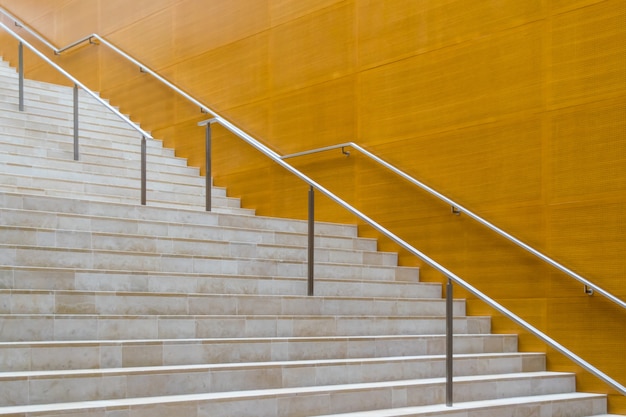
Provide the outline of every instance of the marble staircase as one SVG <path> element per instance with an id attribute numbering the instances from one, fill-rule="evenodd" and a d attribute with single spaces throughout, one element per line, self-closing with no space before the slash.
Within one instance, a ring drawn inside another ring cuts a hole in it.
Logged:
<path id="1" fill-rule="evenodd" d="M 606 416 L 606 395 L 576 392 L 574 374 L 547 371 L 544 354 L 517 352 L 517 336 L 490 334 L 490 317 L 466 317 L 464 300 L 455 300 L 455 406 L 445 407 L 445 305 L 439 284 L 419 282 L 419 269 L 397 266 L 397 254 L 377 251 L 376 240 L 358 237 L 355 225 L 316 223 L 316 297 L 306 297 L 306 222 L 258 216 L 220 188 L 213 187 L 214 211 L 204 212 L 204 181 L 196 170 L 157 141 L 148 141 L 148 205 L 139 205 L 140 138 L 134 131 L 83 93 L 80 100 L 80 161 L 72 160 L 72 89 L 26 80 L 25 112 L 17 111 L 17 74 L 4 63 L 0 63 L 0 416 L 194 417 L 245 416 L 439 416 L 462 417 L 511 416 Z"/>

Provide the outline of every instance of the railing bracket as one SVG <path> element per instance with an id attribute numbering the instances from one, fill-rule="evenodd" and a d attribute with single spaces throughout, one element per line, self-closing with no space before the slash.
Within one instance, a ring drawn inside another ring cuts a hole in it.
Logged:
<path id="1" fill-rule="evenodd" d="M 142 73 L 147 73 L 147 72 L 143 67 L 139 67 L 139 71 Z"/>
<path id="2" fill-rule="evenodd" d="M 344 154 L 347 158 L 348 157 L 350 156 L 350 152 L 345 150 L 345 147 L 341 147 L 341 151 L 343 155 Z"/>
<path id="3" fill-rule="evenodd" d="M 461 212 L 459 209 L 454 206 L 451 206 L 451 213 L 457 216 L 460 216 Z"/>
<path id="4" fill-rule="evenodd" d="M 592 296 L 594 293 L 594 289 L 586 285 L 584 285 L 584 291 L 586 295 Z"/>

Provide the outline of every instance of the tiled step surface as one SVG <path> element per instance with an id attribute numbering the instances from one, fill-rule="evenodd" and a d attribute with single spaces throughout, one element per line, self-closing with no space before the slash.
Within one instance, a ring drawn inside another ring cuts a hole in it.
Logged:
<path id="1" fill-rule="evenodd" d="M 247 216 L 200 212 L 196 210 L 188 209 L 171 210 L 160 207 L 140 206 L 136 204 L 123 204 L 112 202 L 96 202 L 88 200 L 78 200 L 59 197 L 28 195 L 17 193 L 0 192 L 0 207 L 32 211 L 44 211 L 62 214 L 67 213 L 101 217 L 167 222 L 168 224 L 181 223 L 200 226 L 207 225 L 213 225 L 223 227 L 230 227 L 271 230 L 277 233 L 287 233 L 291 232 L 307 234 L 307 221 L 283 219 L 255 216 Z M 357 226 L 316 222 L 315 233 L 320 236 L 342 236 L 357 237 Z"/>
<path id="2" fill-rule="evenodd" d="M 173 339 L 255 337 L 361 336 L 388 335 L 443 334 L 445 330 L 445 317 L 404 316 L 358 316 L 342 315 L 330 316 L 308 315 L 191 315 L 184 316 L 168 315 L 50 315 L 40 314 L 38 315 L 0 315 L 0 328 L 4 329 L 0 336 L 0 342 L 20 341 L 105 340 L 146 339 Z M 486 334 L 490 332 L 490 321 L 488 317 L 456 317 L 454 321 L 454 332 L 461 334 Z"/>
<path id="3" fill-rule="evenodd" d="M 0 406 L 98 400 L 120 398 L 145 397 L 266 389 L 309 387 L 317 385 L 332 385 L 397 381 L 416 379 L 442 378 L 445 374 L 445 357 L 420 356 L 416 357 L 399 357 L 320 360 L 253 362 L 234 364 L 218 364 L 91 370 L 23 372 L 6 372 L 0 375 Z M 457 357 L 456 376 L 481 374 L 489 375 L 544 371 L 542 361 L 530 361 L 531 366 L 524 367 L 523 354 L 506 355 L 507 361 L 502 361 L 503 355 L 465 355 Z"/>
<path id="4" fill-rule="evenodd" d="M 306 276 L 307 266 L 306 260 L 285 260 L 277 258 L 248 258 L 236 255 L 225 257 L 219 254 L 213 256 L 189 253 L 159 253 L 138 251 L 101 249 L 99 250 L 19 245 L 0 245 L 0 265 L 20 265 L 30 267 L 42 267 L 111 270 L 122 271 L 184 273 L 250 275 L 262 275 L 280 277 Z M 315 268 L 319 276 L 339 279 L 384 280 L 393 281 L 398 278 L 398 272 L 393 266 L 361 265 L 332 262 L 317 262 Z"/>
<path id="5" fill-rule="evenodd" d="M 610 415 L 598 414 L 606 410 L 606 396 L 596 394 L 566 393 L 564 394 L 540 395 L 536 396 L 454 403 L 452 407 L 448 407 L 444 404 L 424 406 L 335 414 L 328 414 L 320 417 L 430 417 L 436 416 L 449 417 L 503 417 L 523 415 L 532 416 L 603 417 Z"/>
<path id="6" fill-rule="evenodd" d="M 109 175 L 112 169 L 120 170 L 120 178 L 138 178 L 140 170 L 139 164 L 135 162 L 128 163 L 110 158 L 105 161 L 101 154 L 92 154 L 98 157 L 98 162 L 78 163 L 70 158 L 70 149 L 68 149 L 68 157 L 63 159 L 53 158 L 48 155 L 34 155 L 24 156 L 14 153 L 0 153 L 0 163 L 16 165 L 36 169 L 42 168 L 67 171 L 71 170 L 93 175 Z M 175 166 L 169 167 L 161 165 L 157 171 L 153 170 L 150 179 L 152 183 L 167 182 L 171 184 L 180 184 L 200 186 L 204 188 L 205 184 L 204 178 L 199 177 L 196 169 Z M 213 186 L 213 195 L 225 196 L 227 191 L 223 188 Z M 16 147 L 15 143 L 9 146 Z M 81 156 L 85 158 L 84 151 Z M 105 162 L 112 162 L 107 165 Z"/>
<path id="7" fill-rule="evenodd" d="M 283 261 L 306 261 L 306 246 L 257 242 L 229 241 L 224 239 L 170 237 L 153 236 L 147 232 L 124 233 L 99 231 L 69 230 L 0 225 L 0 232 L 4 237 L 4 245 L 10 245 L 14 247 L 28 247 L 36 246 L 41 249 L 45 248 L 66 249 L 74 252 L 83 250 L 102 251 L 120 250 L 130 252 L 191 255 L 202 255 L 209 254 L 213 257 L 252 258 L 279 259 Z M 315 258 L 318 262 L 388 266 L 397 266 L 397 254 L 372 251 L 362 251 L 354 249 L 326 248 L 316 248 Z"/>
<path id="8" fill-rule="evenodd" d="M 223 294 L 307 295 L 307 282 L 305 277 L 269 277 L 258 274 L 245 276 L 233 274 L 175 273 L 159 273 L 155 272 L 145 273 L 134 271 L 103 271 L 67 268 L 35 268 L 7 266 L 0 266 L 0 289 L 36 289 L 59 290 L 149 292 Z M 441 288 L 440 284 L 397 281 L 389 281 L 325 278 L 318 275 L 315 278 L 315 295 L 323 296 L 388 297 L 405 298 L 434 298 L 441 297 Z"/>
<path id="9" fill-rule="evenodd" d="M 286 415 L 295 417 L 381 409 L 395 407 L 422 406 L 440 403 L 445 395 L 444 381 L 440 378 L 429 379 L 321 386 L 223 392 L 157 397 L 144 397 L 121 400 L 50 404 L 39 406 L 12 406 L 0 408 L 0 415 L 35 412 L 39 415 L 66 415 L 74 409 L 79 413 L 70 415 L 114 416 L 109 412 L 114 406 L 116 412 L 127 409 L 130 416 L 148 415 L 159 416 L 183 415 L 188 416 L 237 416 L 241 417 Z M 466 400 L 481 401 L 493 400 L 512 395 L 519 397 L 528 396 L 572 393 L 574 386 L 573 375 L 541 372 L 528 373 L 506 374 L 493 376 L 457 377 L 455 395 L 459 402 Z"/>
<path id="10" fill-rule="evenodd" d="M 0 370 L 8 372 L 120 368 L 127 367 L 150 367 L 205 364 L 343 359 L 357 359 L 408 356 L 430 356 L 441 355 L 445 350 L 445 337 L 441 335 L 375 335 L 371 336 L 350 336 L 281 338 L 252 338 L 174 339 L 142 340 L 134 339 L 114 341 L 76 341 L 10 342 L 0 343 Z M 521 369 L 536 369 L 545 365 L 545 356 L 533 354 L 517 354 L 517 337 L 513 335 L 471 334 L 466 335 L 458 334 L 454 338 L 454 353 L 462 355 L 480 354 L 493 356 L 490 361 L 507 367 L 511 356 L 521 360 Z"/>
<path id="11" fill-rule="evenodd" d="M 93 292 L 30 290 L 0 290 L 0 314 L 89 314 L 112 315 L 240 315 L 317 315 L 418 316 L 423 317 L 445 315 L 445 300 L 378 298 L 340 297 L 319 297 L 263 295 L 205 294 L 157 293 Z M 453 309 L 455 317 L 465 315 L 465 300 L 455 300 Z"/>

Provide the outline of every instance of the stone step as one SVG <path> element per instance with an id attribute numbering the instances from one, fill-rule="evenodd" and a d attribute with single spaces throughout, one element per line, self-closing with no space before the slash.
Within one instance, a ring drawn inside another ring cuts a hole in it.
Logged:
<path id="1" fill-rule="evenodd" d="M 47 151 L 40 148 L 32 148 L 32 154 L 27 154 L 18 149 L 21 145 L 11 144 L 6 147 L 2 145 L 0 152 L 0 159 L 3 163 L 42 168 L 81 172 L 106 176 L 116 175 L 115 176 L 136 179 L 140 177 L 141 165 L 127 159 L 98 158 L 92 162 L 86 162 L 85 158 L 97 158 L 97 153 L 90 154 L 82 153 L 78 162 L 73 159 L 73 151 L 68 147 L 65 157 L 61 158 L 49 155 Z M 205 178 L 200 176 L 197 168 L 176 165 L 161 164 L 153 166 L 147 171 L 151 181 L 169 181 L 173 183 L 205 186 Z M 218 187 L 223 196 L 226 192 L 224 188 Z M 51 152 L 58 156 L 58 152 Z M 6 148 L 12 148 L 13 152 Z"/>
<path id="2" fill-rule="evenodd" d="M 24 99 L 25 111 L 32 105 L 40 107 L 43 105 L 61 105 L 68 108 L 73 108 L 73 88 L 71 87 L 52 84 L 33 80 L 26 78 L 24 81 Z M 1 70 L 0 73 L 0 101 L 4 101 L 10 103 L 18 104 L 18 77 L 17 72 Z M 85 91 L 79 89 L 79 103 L 80 107 L 112 115 L 114 114 L 104 107 L 104 106 Z M 111 104 L 108 99 L 103 99 L 107 103 Z M 113 107 L 119 110 L 117 106 L 111 106 Z M 96 91 L 95 95 L 100 95 Z"/>
<path id="3" fill-rule="evenodd" d="M 168 237 L 151 234 L 150 231 L 107 232 L 87 230 L 71 230 L 47 227 L 9 226 L 0 224 L 0 233 L 3 237 L 3 244 L 18 247 L 25 246 L 68 250 L 121 251 L 159 254 L 164 255 L 185 255 L 202 256 L 209 255 L 214 258 L 240 258 L 281 260 L 285 262 L 294 261 L 307 261 L 307 249 L 306 242 L 300 245 L 281 243 L 270 243 L 251 241 L 234 241 L 219 236 L 213 237 Z M 318 264 L 329 263 L 370 266 L 382 266 L 393 267 L 397 266 L 397 253 L 351 249 L 315 247 L 315 260 Z M 0 210 L 4 215 L 5 211 Z"/>
<path id="4" fill-rule="evenodd" d="M 1 152 L 9 157 L 20 158 L 27 160 L 31 158 L 45 158 L 53 161 L 65 161 L 74 162 L 73 146 L 70 138 L 63 142 L 58 142 L 59 148 L 42 148 L 38 146 L 39 140 L 35 139 L 28 139 L 33 143 L 23 144 L 12 143 L 13 139 L 0 134 L 0 146 Z M 87 172 L 98 170 L 103 166 L 110 171 L 117 169 L 136 171 L 140 169 L 140 154 L 128 153 L 115 156 L 102 155 L 101 149 L 96 147 L 92 149 L 83 147 L 80 151 L 79 161 Z M 160 160 L 156 160 L 151 156 L 152 150 L 148 148 L 148 157 L 151 161 L 148 171 L 150 176 L 160 173 L 165 173 L 183 176 L 199 176 L 199 169 L 195 167 L 189 167 L 184 160 L 169 158 L 162 158 L 158 155 L 154 155 Z"/>
<path id="5" fill-rule="evenodd" d="M 0 343 L 0 370 L 8 372 L 58 370 L 101 369 L 131 367 L 148 367 L 205 364 L 311 360 L 374 358 L 394 356 L 427 356 L 440 355 L 446 350 L 445 335 L 408 335 L 402 336 L 374 335 L 376 336 L 277 338 L 241 338 L 148 340 L 33 342 L 10 342 Z M 454 353 L 461 355 L 483 354 L 487 357 L 491 354 L 504 354 L 508 357 L 517 355 L 517 335 L 487 335 L 455 334 L 454 339 Z M 545 364 L 545 355 L 520 354 L 523 369 L 538 369 Z M 501 360 L 493 358 L 495 364 Z"/>
<path id="6" fill-rule="evenodd" d="M 78 109 L 79 121 L 79 125 L 84 121 L 91 123 L 102 125 L 106 125 L 110 124 L 118 128 L 129 128 L 129 124 L 114 113 L 109 111 L 103 106 L 95 101 L 92 97 L 85 94 L 79 94 L 79 105 Z M 48 116 L 54 119 L 65 120 L 73 120 L 74 114 L 73 103 L 68 101 L 67 103 L 41 103 L 30 99 L 24 110 L 27 114 L 43 116 Z M 0 109 L 4 112 L 19 112 L 18 95 L 17 90 L 14 90 L 4 84 L 0 83 Z M 26 86 L 27 90 L 32 91 L 32 87 Z"/>
<path id="7" fill-rule="evenodd" d="M 323 315 L 414 316 L 428 317 L 445 315 L 446 306 L 444 299 L 410 299 L 350 297 L 259 295 L 156 293 L 119 292 L 21 290 L 12 290 L 0 289 L 0 314 L 86 314 L 109 315 L 284 315 Z M 465 316 L 465 300 L 454 300 L 453 316 Z"/>
<path id="8" fill-rule="evenodd" d="M 249 275 L 273 277 L 307 277 L 308 264 L 304 253 L 301 259 L 285 260 L 277 256 L 273 258 L 237 257 L 234 253 L 225 257 L 218 254 L 204 254 L 164 253 L 126 250 L 122 248 L 108 249 L 81 249 L 73 247 L 45 247 L 34 245 L 12 245 L 2 243 L 0 247 L 0 265 L 13 266 L 66 268 L 145 272 L 154 272 Z M 388 281 L 407 280 L 417 281 L 419 270 L 411 268 L 399 268 L 394 266 L 350 264 L 344 263 L 315 261 L 315 275 L 328 278 Z M 412 279 L 406 278 L 413 271 Z M 303 248 L 298 252 L 306 252 Z"/>
<path id="9" fill-rule="evenodd" d="M 33 131 L 27 127 L 4 126 L 0 127 L 0 143 L 2 147 L 2 152 L 29 155 L 48 155 L 59 159 L 74 160 L 72 132 L 46 131 Z M 125 161 L 141 161 L 140 150 L 141 142 L 140 138 L 129 141 L 127 143 L 118 145 L 111 141 L 112 136 L 104 134 L 94 134 L 95 139 L 93 142 L 79 138 L 79 157 L 82 162 L 82 155 L 96 155 L 109 159 L 115 159 Z M 181 167 L 187 167 L 187 159 L 173 156 L 171 149 L 163 148 L 158 141 L 150 140 L 146 142 L 152 144 L 147 147 L 147 165 L 173 165 Z M 98 146 L 99 141 L 103 146 Z"/>
<path id="10" fill-rule="evenodd" d="M 420 356 L 294 361 L 280 361 L 232 364 L 214 364 L 90 370 L 21 372 L 5 372 L 0 374 L 0 406 L 105 400 L 123 398 L 149 397 L 251 390 L 311 387 L 317 385 L 338 385 L 422 379 L 444 378 L 446 370 L 445 355 L 433 356 Z M 509 374 L 545 371 L 540 361 L 535 360 L 529 363 L 539 366 L 524 367 L 523 354 L 491 355 L 458 355 L 455 359 L 455 376 Z"/>
<path id="11" fill-rule="evenodd" d="M 59 197 L 32 195 L 24 195 L 16 193 L 0 192 L 0 207 L 17 209 L 79 214 L 88 216 L 93 215 L 124 219 L 149 220 L 194 225 L 207 225 L 268 230 L 284 233 L 295 233 L 306 234 L 308 230 L 308 221 L 301 220 L 277 218 L 258 216 L 246 216 L 180 209 L 175 210 L 159 207 L 142 206 L 135 204 L 127 204 L 74 199 Z M 357 229 L 356 225 L 319 222 L 315 222 L 315 234 L 321 236 L 332 236 L 357 237 Z"/>
<path id="12" fill-rule="evenodd" d="M 231 226 L 221 226 L 210 224 L 203 225 L 144 219 L 111 217 L 104 216 L 33 210 L 26 210 L 0 207 L 0 225 L 7 226 L 45 229 L 57 229 L 61 231 L 79 231 L 99 233 L 120 233 L 144 235 L 148 235 L 155 239 L 196 239 L 246 243 L 294 246 L 306 247 L 308 243 L 308 237 L 305 233 L 275 231 L 264 229 L 242 228 Z M 346 236 L 314 235 L 314 243 L 316 248 L 329 248 L 372 252 L 377 250 L 377 241 L 373 239 Z"/>
<path id="13" fill-rule="evenodd" d="M 42 83 L 34 82 L 30 80 L 24 80 L 24 110 L 19 111 L 19 95 L 17 83 L 0 72 L 0 108 L 8 112 L 17 112 L 48 117 L 52 119 L 61 121 L 74 119 L 74 90 L 70 87 L 61 87 L 60 91 L 55 92 L 42 87 Z M 119 107 L 111 106 L 121 114 L 125 119 L 107 108 L 101 103 L 86 92 L 78 89 L 78 115 L 79 125 L 83 119 L 92 122 L 98 120 L 98 124 L 110 124 L 115 127 L 134 130 L 128 123 L 129 116 L 120 112 Z M 110 104 L 109 100 L 103 98 L 103 102 Z M 141 124 L 131 121 L 136 127 Z"/>
<path id="14" fill-rule="evenodd" d="M 95 183 L 89 183 L 78 180 L 69 180 L 41 177 L 35 177 L 12 175 L 0 175 L 0 192 L 17 193 L 33 195 L 64 197 L 71 199 L 82 199 L 100 202 L 106 202 L 132 204 L 140 204 L 141 194 L 139 179 L 136 187 L 126 187 L 103 182 Z M 147 185 L 146 198 L 148 205 L 155 205 L 168 208 L 186 208 L 198 210 L 204 210 L 206 206 L 205 196 L 194 194 L 184 194 L 180 193 L 175 195 L 171 192 L 154 189 L 151 185 Z M 212 204 L 216 210 L 225 209 L 220 212 L 238 213 L 244 215 L 251 215 L 255 212 L 240 207 L 240 200 L 235 198 L 215 196 L 212 200 Z"/>
<path id="15" fill-rule="evenodd" d="M 217 294 L 303 295 L 307 295 L 307 280 L 304 276 L 298 277 L 270 277 L 258 275 L 243 276 L 234 274 L 228 275 L 188 273 L 160 273 L 156 272 L 144 273 L 133 271 L 106 271 L 50 267 L 34 268 L 19 266 L 0 266 L 0 289 L 36 289 L 59 290 L 100 291 L 153 292 Z M 319 271 L 315 278 L 315 296 L 340 296 L 414 298 L 441 298 L 441 285 L 437 283 L 425 283 L 406 281 L 389 281 L 342 279 L 335 279 L 319 276 Z"/>
<path id="16" fill-rule="evenodd" d="M 85 164 L 75 161 L 67 161 L 55 167 L 30 164 L 30 161 L 18 162 L 17 158 L 3 157 L 0 153 L 0 176 L 34 178 L 62 180 L 74 183 L 81 182 L 126 188 L 136 189 L 140 182 L 141 174 L 138 169 L 128 170 L 113 170 L 98 172 L 89 172 L 82 169 Z M 161 179 L 165 175 L 159 175 L 158 179 L 149 172 L 147 183 L 148 190 L 160 191 L 172 194 L 189 194 L 204 198 L 206 188 L 203 177 L 191 177 L 189 181 L 182 182 L 185 178 L 180 178 L 181 182 L 173 182 L 171 178 Z M 212 193 L 212 197 L 225 198 L 225 191 Z"/>
<path id="17" fill-rule="evenodd" d="M 604 414 L 598 414 L 606 410 L 606 396 L 601 394 L 569 393 L 562 394 L 540 395 L 465 402 L 455 402 L 452 407 L 448 407 L 444 404 L 390 409 L 381 409 L 366 411 L 332 414 L 327 414 L 319 417 L 432 417 L 438 416 L 461 417 L 481 417 L 532 416 L 603 417 L 612 415 Z"/>
<path id="18" fill-rule="evenodd" d="M 125 186 L 136 186 L 137 180 L 141 176 L 140 167 L 127 163 L 124 167 L 101 164 L 89 164 L 79 161 L 61 159 L 39 156 L 27 156 L 4 153 L 0 152 L 0 168 L 4 174 L 35 175 L 41 176 L 46 172 L 50 172 L 56 176 L 87 177 L 93 181 L 104 178 L 111 183 L 116 181 Z M 204 195 L 206 186 L 204 177 L 166 172 L 161 172 L 157 166 L 148 172 L 151 187 L 163 190 L 175 190 L 179 187 L 184 190 L 199 192 Z M 226 188 L 212 186 L 212 196 L 226 197 Z"/>
<path id="19" fill-rule="evenodd" d="M 45 132 L 50 131 L 68 134 L 73 136 L 74 132 L 73 128 L 74 124 L 73 115 L 66 118 L 62 118 L 58 119 L 47 115 L 42 115 L 29 111 L 24 111 L 4 110 L 0 115 L 0 121 L 2 125 L 20 128 L 26 128 L 32 131 L 40 131 Z M 128 143 L 137 142 L 142 138 L 142 134 L 135 130 L 130 125 L 122 126 L 115 124 L 110 124 L 94 123 L 91 118 L 86 117 L 81 120 L 79 116 L 79 136 L 88 137 L 115 137 L 120 143 L 124 142 Z"/>
<path id="20" fill-rule="evenodd" d="M 20 151 L 26 155 L 34 155 L 40 149 L 73 151 L 74 136 L 72 130 L 51 129 L 41 130 L 34 129 L 30 123 L 24 121 L 23 126 L 17 126 L 14 122 L 10 124 L 3 124 L 0 128 L 0 139 L 3 149 L 10 145 L 21 145 Z M 79 154 L 86 153 L 101 153 L 106 150 L 112 157 L 127 160 L 140 160 L 141 138 L 134 137 L 130 138 L 117 136 L 109 133 L 104 134 L 100 133 L 79 132 Z M 153 156 L 165 157 L 164 164 L 170 158 L 179 165 L 186 160 L 176 157 L 173 149 L 163 147 L 162 141 L 155 139 L 148 139 L 146 143 L 148 156 L 154 160 Z"/>
<path id="21" fill-rule="evenodd" d="M 84 201 L 117 203 L 130 205 L 135 204 L 139 204 L 141 198 L 138 193 L 136 197 L 130 196 L 124 197 L 108 194 L 100 194 L 93 192 L 87 194 L 73 193 L 67 190 L 49 189 L 44 189 L 40 187 L 34 187 L 0 184 L 0 193 L 5 193 L 20 194 L 28 196 L 64 197 L 72 199 L 84 198 Z M 154 207 L 167 208 L 177 210 L 183 209 L 188 210 L 205 211 L 205 203 L 192 205 L 188 202 L 164 201 L 153 198 L 155 196 L 149 192 L 147 194 L 147 204 Z M 234 207 L 225 207 L 215 204 L 212 209 L 215 213 L 233 214 L 245 216 L 250 216 L 254 215 L 254 210 Z M 159 192 L 155 192 L 158 196 Z"/>
<path id="22" fill-rule="evenodd" d="M 111 316 L 82 314 L 78 315 L 45 315 L 0 315 L 0 342 L 96 340 L 222 338 L 351 336 L 438 334 L 444 334 L 446 321 L 444 317 L 380 316 L 306 316 L 239 315 L 197 316 L 144 315 Z M 454 332 L 461 334 L 488 334 L 490 330 L 490 317 L 454 317 Z"/>
<path id="23" fill-rule="evenodd" d="M 239 391 L 235 392 L 192 394 L 176 396 L 149 397 L 54 404 L 0 407 L 0 415 L 25 416 L 33 415 L 42 416 L 57 416 L 64 415 L 113 417 L 121 412 L 132 417 L 141 415 L 162 416 L 222 417 L 233 416 L 244 417 L 283 416 L 298 417 L 336 413 L 383 409 L 394 407 L 423 406 L 438 403 L 444 398 L 445 384 L 441 378 L 430 379 L 306 387 Z M 605 400 L 603 395 L 570 394 L 574 387 L 574 375 L 557 373 L 535 372 L 529 373 L 455 378 L 455 395 L 458 402 L 495 400 L 505 395 L 530 397 L 540 395 L 569 394 L 568 398 L 579 398 Z"/>

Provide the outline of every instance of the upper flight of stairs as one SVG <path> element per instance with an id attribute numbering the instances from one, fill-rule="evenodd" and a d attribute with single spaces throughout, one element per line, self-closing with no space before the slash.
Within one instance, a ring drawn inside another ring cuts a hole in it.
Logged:
<path id="1" fill-rule="evenodd" d="M 489 317 L 466 317 L 464 300 L 455 300 L 455 407 L 447 408 L 444 404 L 445 305 L 439 284 L 419 283 L 419 269 L 398 267 L 396 254 L 377 252 L 375 240 L 359 238 L 353 225 L 316 223 L 316 297 L 306 297 L 306 222 L 256 216 L 221 189 L 214 188 L 214 212 L 204 212 L 204 179 L 157 141 L 148 142 L 148 206 L 139 205 L 139 138 L 136 132 L 81 94 L 80 124 L 81 128 L 80 162 L 72 160 L 72 89 L 26 80 L 26 112 L 17 112 L 17 75 L 3 62 L 0 67 L 0 416 L 96 416 L 100 417 L 175 416 L 434 416 L 467 417 L 504 416 L 598 416 L 606 414 L 606 396 L 576 392 L 574 374 L 547 372 L 543 354 L 517 352 L 516 336 L 491 334 Z"/>

